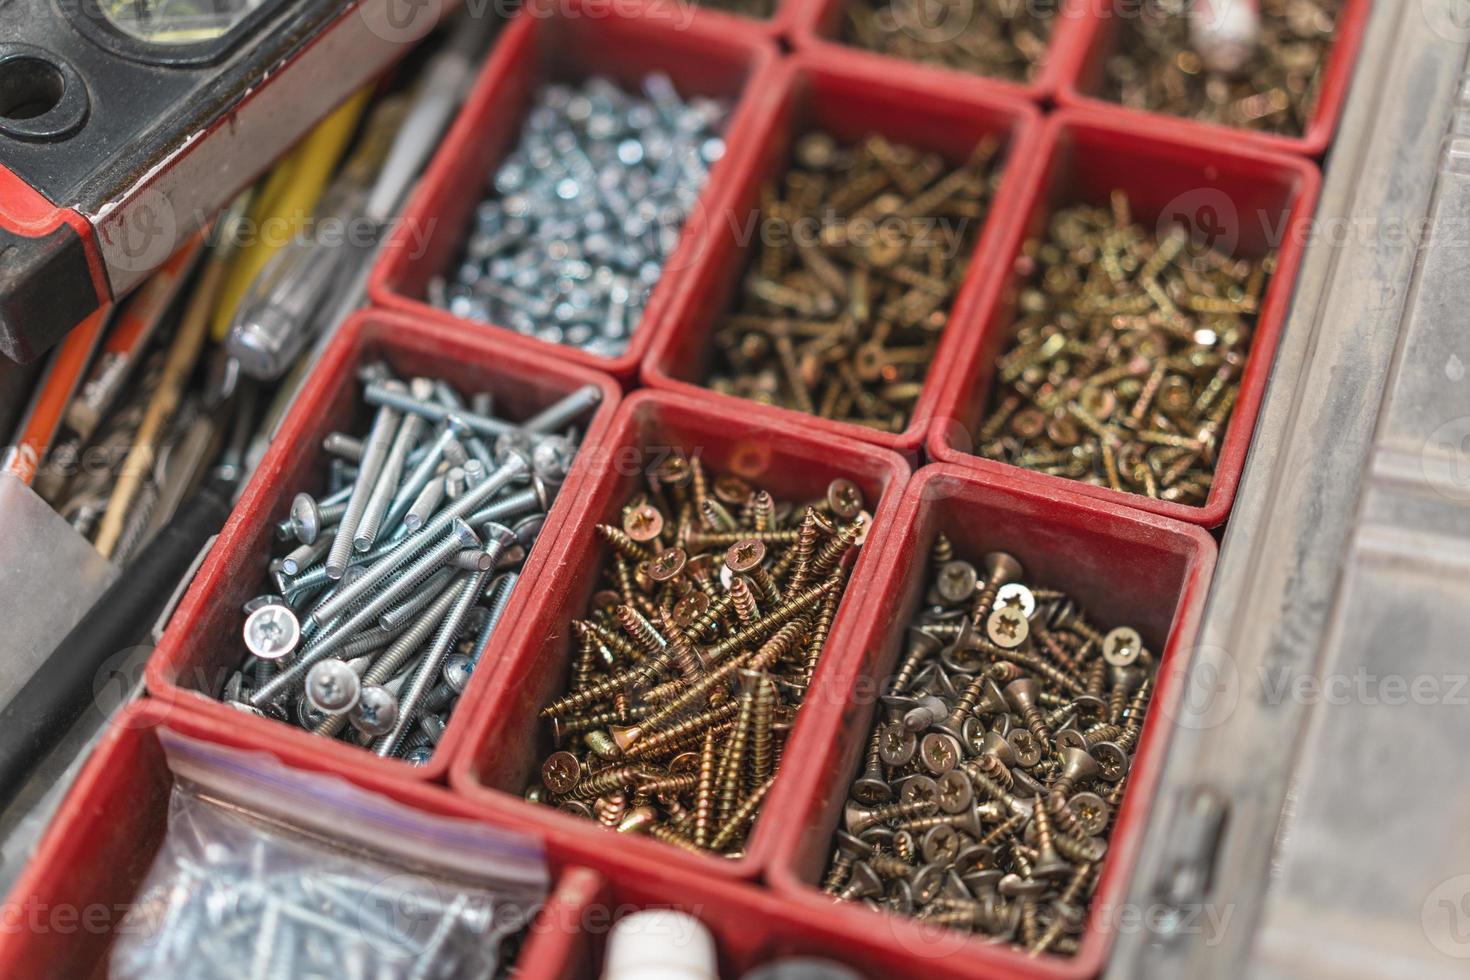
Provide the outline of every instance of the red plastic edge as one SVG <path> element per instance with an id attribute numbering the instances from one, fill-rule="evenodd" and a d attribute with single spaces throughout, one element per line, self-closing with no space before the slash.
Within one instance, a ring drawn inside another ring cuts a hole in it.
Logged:
<path id="1" fill-rule="evenodd" d="M 476 725 L 450 769 L 451 786 L 481 806 L 491 821 L 509 815 L 534 821 L 557 846 L 590 862 L 615 851 L 644 867 L 676 866 L 706 877 L 755 878 L 767 860 L 773 833 L 770 815 L 786 807 L 799 766 L 780 771 L 740 859 L 732 860 L 684 852 L 638 836 L 616 834 L 582 818 L 524 801 L 519 794 L 536 779 L 549 742 L 538 711 L 565 688 L 572 649 L 568 621 L 584 612 L 607 551 L 592 525 L 616 518 L 647 466 L 656 465 L 670 450 L 699 451 L 709 469 L 733 473 L 767 487 L 779 498 L 806 500 L 819 496 L 834 477 L 850 477 L 862 488 L 874 523 L 857 559 L 833 626 L 854 618 L 878 570 L 876 562 L 911 470 L 900 456 L 864 443 L 822 436 L 800 425 L 755 417 L 738 426 L 719 408 L 677 394 L 645 391 L 627 397 L 595 457 L 587 479 L 546 564 L 560 571 L 541 585 L 539 606 L 518 626 L 518 641 L 507 651 L 476 714 Z M 788 740 L 786 759 L 800 759 L 809 738 L 810 696 Z M 825 677 L 841 659 L 830 644 L 813 678 L 812 690 L 832 690 Z"/>
<path id="2" fill-rule="evenodd" d="M 839 52 L 811 51 L 787 60 L 777 75 L 777 108 L 762 121 L 761 154 L 748 162 L 731 189 L 725 221 L 709 242 L 709 259 L 682 284 L 669 309 L 666 328 L 653 343 L 641 375 L 649 387 L 681 392 L 747 417 L 800 424 L 835 437 L 856 439 L 891 449 L 915 462 L 932 418 L 952 418 L 959 393 L 944 384 L 945 370 L 932 367 L 908 427 L 902 433 L 889 433 L 715 392 L 688 379 L 701 371 L 702 354 L 744 266 L 750 242 L 740 242 L 748 226 L 747 217 L 757 214 L 761 183 L 786 171 L 789 143 L 815 123 L 849 140 L 877 131 L 892 140 L 937 151 L 960 161 L 983 135 L 996 135 L 1005 139 L 1006 169 L 992 208 L 974 248 L 964 282 L 951 305 L 950 319 L 933 359 L 937 366 L 964 357 L 973 344 L 1005 271 L 995 260 L 1011 237 L 1011 226 L 1019 219 L 1029 163 L 1041 153 L 1041 116 L 1029 103 L 988 90 L 955 89 L 931 73 L 898 73 Z"/>
<path id="3" fill-rule="evenodd" d="M 664 307 L 680 281 L 705 260 L 711 215 L 719 212 L 760 118 L 770 110 L 769 75 L 777 59 L 774 43 L 757 32 L 728 30 L 717 20 L 695 16 L 684 29 L 674 30 L 657 18 L 620 12 L 618 3 L 602 11 L 600 0 L 563 0 L 555 11 L 532 4 L 506 25 L 457 118 L 434 155 L 371 275 L 370 292 L 375 304 L 469 331 L 491 333 L 503 347 L 535 351 L 610 374 L 626 383 L 632 380 L 650 344 L 664 327 Z M 712 168 L 694 213 L 690 216 L 625 354 L 609 359 L 456 316 L 423 301 L 425 283 L 452 262 L 492 167 L 512 148 L 534 86 L 549 74 L 579 78 L 602 72 L 629 83 L 654 69 L 667 70 L 681 91 L 736 98 L 725 136 L 727 155 Z"/>
<path id="4" fill-rule="evenodd" d="M 1102 150 L 1087 157 L 1086 168 L 1116 175 L 1116 185 L 1129 192 L 1136 216 L 1153 221 L 1164 210 L 1212 219 L 1228 206 L 1237 220 L 1230 227 L 1247 255 L 1273 243 L 1278 251 L 1277 271 L 1267 286 L 1234 411 L 1219 450 L 1214 481 L 1204 506 L 1187 506 L 1028 470 L 1028 478 L 1039 487 L 1067 490 L 1206 527 L 1219 527 L 1230 513 L 1307 243 L 1322 179 L 1314 163 L 1304 158 L 1248 147 L 1225 151 L 1217 141 L 1170 131 L 1144 120 L 1102 116 L 1087 110 L 1061 110 L 1048 118 L 1042 140 L 1044 165 L 1029 172 L 1023 210 L 1009 228 L 1010 239 L 995 254 L 1007 257 L 1002 287 L 993 291 L 978 344 L 964 359 L 956 360 L 943 384 L 952 388 L 955 415 L 933 420 L 926 444 L 931 459 L 995 475 L 1018 468 L 969 454 L 987 404 L 993 363 L 1012 333 L 1011 311 L 1020 279 L 1012 266 L 1026 238 L 1044 227 L 1043 220 L 1056 206 L 1084 199 L 1105 202 L 1107 190 L 1077 196 L 1066 186 L 1079 180 L 1080 147 Z"/>
<path id="5" fill-rule="evenodd" d="M 589 465 L 587 450 L 597 445 L 610 423 L 621 393 L 608 377 L 522 349 L 501 347 L 493 333 L 470 333 L 392 313 L 364 311 L 343 326 L 317 366 L 176 611 L 145 672 L 148 691 L 160 700 L 185 703 L 235 728 L 265 750 L 281 744 L 314 754 L 342 768 L 417 781 L 442 781 L 504 651 L 530 607 L 535 607 L 543 576 L 556 567 L 547 563 L 566 516 L 577 508 Z M 297 727 L 225 707 L 199 688 L 215 689 L 239 660 L 239 606 L 260 588 L 265 556 L 272 547 L 272 527 L 296 492 L 324 485 L 321 439 L 359 406 L 356 370 L 365 360 L 382 357 L 408 371 L 436 373 L 458 383 L 474 382 L 495 393 L 499 402 L 521 417 L 584 385 L 596 385 L 604 396 L 584 434 L 583 447 L 552 507 L 539 539 L 526 560 L 517 589 L 429 764 L 418 768 L 396 759 L 381 759 L 358 747 L 316 736 Z"/>
<path id="6" fill-rule="evenodd" d="M 118 714 L 83 768 L 62 807 L 0 909 L 0 976 L 21 980 L 106 977 L 107 955 L 163 840 L 173 779 L 156 734 L 160 727 L 231 748 L 257 752 L 261 747 L 225 720 L 203 715 L 189 708 L 148 699 Z M 701 919 L 715 936 L 723 975 L 735 976 L 778 955 L 817 955 L 844 962 L 872 976 L 903 976 L 913 971 L 913 958 L 874 935 L 852 938 L 829 927 L 826 916 L 752 886 L 657 863 L 641 866 L 619 862 L 611 849 L 579 863 L 560 850 L 555 840 L 546 840 L 546 858 L 555 882 L 516 959 L 516 976 L 531 980 L 596 977 L 610 926 L 618 919 L 640 908 L 679 908 Z M 450 818 L 479 819 L 482 809 L 438 786 L 382 778 L 359 770 L 339 771 L 332 761 L 284 744 L 269 749 L 283 764 L 301 771 L 328 774 L 427 813 Z M 525 821 L 497 820 L 499 827 L 537 836 Z"/>
<path id="7" fill-rule="evenodd" d="M 1099 973 L 1112 939 L 1103 916 L 1123 899 L 1167 746 L 1167 729 L 1181 693 L 1216 556 L 1215 540 L 1200 528 L 1038 484 L 1020 473 L 979 474 L 943 465 L 922 468 L 904 495 L 862 614 L 847 621 L 831 640 L 845 660 L 828 678 L 840 687 L 811 720 L 808 763 L 783 812 L 768 880 L 776 892 L 815 914 L 822 913 L 829 927 L 856 941 L 881 936 L 935 977 L 1081 980 Z M 837 816 L 865 746 L 881 682 L 895 667 L 909 613 L 920 603 L 933 533 L 942 527 L 953 538 L 957 555 L 976 560 L 987 549 L 1004 549 L 1016 555 L 1036 579 L 1070 591 L 1096 618 L 1136 623 L 1162 657 L 1154 701 L 1141 738 L 1081 949 L 1076 957 L 1031 956 L 964 934 L 834 901 L 811 883 L 824 869 Z"/>
<path id="8" fill-rule="evenodd" d="M 1228 140 L 1232 149 L 1241 145 L 1320 158 L 1325 153 L 1336 131 L 1371 12 L 1373 0 L 1347 0 L 1339 16 L 1338 29 L 1324 71 L 1318 102 L 1305 132 L 1300 137 L 1289 137 L 1128 108 L 1095 94 L 1097 85 L 1095 76 L 1106 53 L 1112 46 L 1110 26 L 1116 15 L 1118 0 L 1078 0 L 1079 17 L 1077 27 L 1066 47 L 1057 53 L 1064 64 L 1059 66 L 1057 100 L 1062 107 L 1086 109 L 1108 118 L 1155 123 L 1171 131 L 1211 140 Z"/>

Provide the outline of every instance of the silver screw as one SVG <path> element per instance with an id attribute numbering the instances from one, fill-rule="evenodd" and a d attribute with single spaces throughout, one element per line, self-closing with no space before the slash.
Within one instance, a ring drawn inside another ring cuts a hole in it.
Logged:
<path id="1" fill-rule="evenodd" d="M 263 660 L 276 660 L 284 657 L 294 650 L 301 637 L 300 622 L 289 607 L 272 603 L 257 608 L 248 616 L 243 629 L 245 645 L 252 655 Z"/>

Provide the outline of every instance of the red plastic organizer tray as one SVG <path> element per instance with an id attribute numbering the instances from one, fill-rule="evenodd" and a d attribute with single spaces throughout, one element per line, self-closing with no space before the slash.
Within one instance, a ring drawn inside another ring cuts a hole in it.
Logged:
<path id="1" fill-rule="evenodd" d="M 883 539 L 879 572 L 861 616 L 851 617 L 831 640 L 844 654 L 835 683 L 847 694 L 824 702 L 808 721 L 810 738 L 802 782 L 789 794 L 775 824 L 778 839 L 769 879 L 777 891 L 855 940 L 882 934 L 891 947 L 905 951 L 933 977 L 1085 978 L 1100 972 L 1112 935 L 1095 920 L 1088 925 L 1078 956 L 1030 955 L 973 937 L 853 905 L 837 905 L 817 887 L 830 859 L 834 833 L 874 723 L 882 682 L 894 673 L 909 620 L 924 598 L 932 542 L 941 530 L 952 540 L 956 556 L 976 561 L 990 550 L 1008 551 L 1023 563 L 1027 579 L 1068 592 L 1103 628 L 1132 624 L 1161 656 L 1155 694 L 1133 762 L 1123 803 L 1118 811 L 1093 910 L 1115 908 L 1122 899 L 1164 755 L 1172 711 L 1185 676 L 1173 664 L 1188 662 L 1214 564 L 1216 544 L 1203 529 L 1034 483 L 1021 474 L 975 475 L 950 465 L 924 467 L 906 490 L 890 534 Z"/>
<path id="2" fill-rule="evenodd" d="M 1305 246 L 1309 238 L 1321 178 L 1315 164 L 1302 158 L 1251 148 L 1224 150 L 1218 142 L 1183 133 L 1170 133 L 1151 123 L 1066 109 L 1049 117 L 1043 138 L 1042 165 L 1028 173 L 1027 204 L 999 253 L 1008 269 L 1003 288 L 996 291 L 974 347 L 950 367 L 950 374 L 942 383 L 956 408 L 954 415 L 935 418 L 926 443 L 930 458 L 998 475 L 1017 468 L 970 454 L 975 437 L 989 408 L 994 363 L 1012 340 L 1016 297 L 1025 280 L 1013 266 L 1025 239 L 1043 234 L 1052 211 L 1074 203 L 1105 204 L 1114 188 L 1126 191 L 1136 220 L 1151 223 L 1164 216 L 1199 222 L 1200 229 L 1217 228 L 1235 240 L 1234 254 L 1257 257 L 1273 246 L 1278 250 L 1277 271 L 1267 285 L 1241 381 L 1239 395 L 1218 452 L 1214 479 L 1204 506 L 1190 506 L 1035 472 L 1028 476 L 1038 486 L 1072 491 L 1208 527 L 1222 525 L 1232 506 Z"/>
<path id="3" fill-rule="evenodd" d="M 589 820 L 525 801 L 519 795 L 539 777 L 539 765 L 552 749 L 546 724 L 537 717 L 541 708 L 565 691 L 574 647 L 568 622 L 586 611 L 609 549 L 593 531 L 597 522 L 619 523 L 622 505 L 642 486 L 642 475 L 674 449 L 699 454 L 711 473 L 732 473 L 768 490 L 778 499 L 811 500 L 823 495 L 830 480 L 845 476 L 860 486 L 874 521 L 866 542 L 860 550 L 833 628 L 856 617 L 878 571 L 879 554 L 910 470 L 898 455 L 859 442 L 821 436 L 783 421 L 751 418 L 740 424 L 720 409 L 677 394 L 640 392 L 626 398 L 580 489 L 577 511 L 570 515 L 547 563 L 560 573 L 541 583 L 538 607 L 516 627 L 517 642 L 502 654 L 487 697 L 476 706 L 477 725 L 451 772 L 451 786 L 485 806 L 487 816 L 532 810 L 546 830 L 592 853 L 618 850 L 650 867 L 675 864 L 702 875 L 753 878 L 763 870 L 772 837 L 801 765 L 782 767 L 739 860 L 691 854 L 642 837 L 614 833 Z M 830 683 L 844 656 L 842 647 L 828 643 L 784 752 L 786 760 L 800 760 L 807 750 L 813 706 L 840 690 Z"/>
<path id="4" fill-rule="evenodd" d="M 668 315 L 668 326 L 653 343 L 643 370 L 644 381 L 652 387 L 679 391 L 725 407 L 731 414 L 801 424 L 813 431 L 868 441 L 916 458 L 930 419 L 953 417 L 955 392 L 943 384 L 941 365 L 963 356 L 977 341 L 978 327 L 1003 271 L 995 260 L 1008 239 L 1027 185 L 1026 168 L 1039 152 L 1039 114 L 1025 102 L 996 94 L 953 90 L 934 77 L 906 76 L 849 58 L 802 54 L 775 71 L 779 105 L 758 133 L 759 149 L 736 176 L 725 222 L 711 234 L 707 259 L 682 283 Z M 964 281 L 951 306 L 949 319 L 909 426 L 901 433 L 887 433 L 853 423 L 840 422 L 711 391 L 700 384 L 707 371 L 713 330 L 731 302 L 757 242 L 749 232 L 758 213 L 761 186 L 785 173 L 792 143 L 803 133 L 817 129 L 851 142 L 876 132 L 895 142 L 941 153 L 955 163 L 963 162 L 986 135 L 1003 139 L 1005 174 L 971 258 Z"/>
<path id="5" fill-rule="evenodd" d="M 1067 45 L 1057 54 L 1058 100 L 1062 106 L 1088 109 L 1103 117 L 1159 124 L 1161 131 L 1187 133 L 1234 148 L 1243 145 L 1320 157 L 1331 143 L 1351 81 L 1353 69 L 1372 8 L 1372 0 L 1346 0 L 1338 16 L 1337 32 L 1324 67 L 1316 105 L 1305 132 L 1295 137 L 1261 132 L 1126 107 L 1101 95 L 1105 61 L 1117 48 L 1128 17 L 1137 17 L 1137 3 L 1118 4 L 1115 0 L 1079 0 L 1075 32 Z"/>
<path id="6" fill-rule="evenodd" d="M 770 101 L 768 69 L 773 65 L 776 49 L 770 41 L 747 32 L 721 30 L 719 25 L 697 17 L 680 30 L 656 18 L 622 14 L 593 0 L 565 0 L 553 10 L 538 4 L 523 9 L 503 30 L 463 108 L 410 199 L 372 274 L 371 293 L 376 304 L 468 330 L 490 333 L 500 345 L 551 353 L 564 360 L 605 371 L 624 381 L 632 379 L 646 350 L 663 326 L 662 308 L 685 275 L 704 261 L 709 228 L 742 164 L 740 159 Z M 524 336 L 510 329 L 461 318 L 424 301 L 429 279 L 447 271 L 462 246 L 466 230 L 496 165 L 514 146 L 533 93 L 547 81 L 574 81 L 600 74 L 633 89 L 651 71 L 667 72 L 682 96 L 701 95 L 729 99 L 734 103 L 725 134 L 727 155 L 713 166 L 697 207 L 689 217 L 624 355 L 610 358 Z"/>
<path id="7" fill-rule="evenodd" d="M 119 714 L 80 774 L 69 801 L 52 824 L 0 910 L 0 975 L 10 980 L 105 980 L 110 949 L 163 840 L 173 779 L 157 734 L 161 726 L 195 739 L 248 751 L 260 750 L 258 743 L 225 720 L 150 699 Z M 656 863 L 645 866 L 618 863 L 616 853 L 573 858 L 552 834 L 543 841 L 554 885 L 516 960 L 517 976 L 530 980 L 551 980 L 596 977 L 609 926 L 638 908 L 679 908 L 699 917 L 714 934 L 725 969 L 742 970 L 781 955 L 818 955 L 889 976 L 902 975 L 911 961 L 907 955 L 884 944 L 881 937 L 855 942 L 828 926 L 822 914 L 813 913 L 755 887 Z M 298 770 L 338 776 L 399 803 L 443 818 L 476 819 L 480 808 L 440 787 L 381 777 L 363 770 L 341 771 L 331 761 L 295 745 L 270 749 L 283 763 Z M 534 825 L 500 820 L 503 828 L 537 835 Z"/>
<path id="8" fill-rule="evenodd" d="M 566 515 L 577 508 L 588 460 L 580 453 L 524 565 L 520 583 L 429 764 L 416 767 L 267 718 L 250 715 L 217 702 L 214 695 L 243 657 L 241 604 L 259 592 L 274 542 L 273 525 L 286 513 L 295 492 L 321 490 L 327 477 L 321 438 L 333 431 L 363 432 L 371 417 L 362 401 L 356 369 L 379 358 L 404 377 L 420 374 L 443 378 L 469 394 L 482 389 L 494 393 L 498 412 L 511 419 L 524 418 L 584 385 L 596 385 L 604 396 L 584 434 L 584 449 L 596 445 L 614 413 L 620 393 L 610 378 L 518 348 L 502 348 L 491 333 L 465 331 L 387 313 L 362 313 L 344 325 L 317 366 L 174 615 L 145 672 L 149 693 L 162 700 L 188 703 L 253 737 L 262 750 L 289 744 L 317 754 L 343 769 L 365 769 L 412 780 L 442 780 L 505 645 L 509 643 L 528 607 L 534 606 L 548 558 Z"/>
<path id="9" fill-rule="evenodd" d="M 1040 71 L 1029 81 L 1021 82 L 935 65 L 868 50 L 844 41 L 844 14 L 848 4 L 863 0 L 810 0 L 793 15 L 793 41 L 798 50 L 850 59 L 892 78 L 905 80 L 926 78 L 952 91 L 980 92 L 999 91 L 1040 103 L 1052 98 L 1065 81 L 1064 73 L 1078 61 L 1068 53 L 1080 42 L 1087 21 L 1085 5 L 1089 0 L 1060 0 L 1048 42 L 1048 55 Z M 920 24 L 917 30 L 932 30 L 938 42 L 946 42 L 960 29 L 946 18 L 970 16 L 975 9 L 992 0 L 978 0 L 972 5 L 955 5 L 946 11 L 944 17 L 932 24 Z"/>

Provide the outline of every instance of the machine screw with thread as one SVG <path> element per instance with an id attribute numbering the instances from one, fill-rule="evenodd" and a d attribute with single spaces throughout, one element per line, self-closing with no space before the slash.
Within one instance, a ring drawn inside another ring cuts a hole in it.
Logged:
<path id="1" fill-rule="evenodd" d="M 315 733 L 419 763 L 433 754 L 477 661 L 503 618 L 522 563 L 535 541 L 564 469 L 551 468 L 533 477 L 531 457 L 507 443 L 497 466 L 488 471 L 466 457 L 458 441 L 479 427 L 537 446 L 551 436 L 523 431 L 521 423 L 489 416 L 490 403 L 476 397 L 468 422 L 452 410 L 466 403 L 442 381 L 418 377 L 402 383 L 382 368 L 363 374 L 368 404 L 377 404 L 370 435 L 360 443 L 341 432 L 327 442 L 357 458 L 356 480 L 319 501 L 303 494 L 294 499 L 290 517 L 276 525 L 277 536 L 292 547 L 290 571 L 273 562 L 273 587 L 299 620 L 301 638 L 292 657 L 275 664 L 251 654 L 227 681 L 224 695 L 233 702 L 302 725 Z M 600 401 L 600 387 L 577 388 L 546 407 L 557 424 L 573 430 Z M 314 671 L 336 691 L 357 690 L 357 702 L 346 711 L 331 697 L 331 714 L 301 708 L 307 677 Z M 460 465 L 474 477 L 455 495 L 444 493 L 448 469 Z M 392 502 L 406 499 L 417 515 L 410 528 Z M 575 445 L 557 433 L 557 453 L 567 453 Z M 329 566 L 333 555 L 346 560 L 339 578 Z"/>

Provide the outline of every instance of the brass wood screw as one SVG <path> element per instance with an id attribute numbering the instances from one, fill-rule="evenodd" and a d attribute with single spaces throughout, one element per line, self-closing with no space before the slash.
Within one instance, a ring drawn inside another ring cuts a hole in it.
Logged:
<path id="1" fill-rule="evenodd" d="M 999 143 L 987 137 L 958 168 L 936 154 L 893 144 L 876 134 L 848 147 L 818 131 L 800 138 L 779 193 L 768 187 L 756 224 L 755 259 L 732 312 L 715 328 L 713 366 L 705 381 L 714 390 L 888 432 L 902 432 L 909 424 L 999 181 Z"/>
<path id="2" fill-rule="evenodd" d="M 528 798 L 592 817 L 622 832 L 642 834 L 682 850 L 737 857 L 779 770 L 789 730 L 836 614 L 851 563 L 870 523 L 860 490 L 848 480 L 835 480 L 817 500 L 785 503 L 742 480 L 708 473 L 697 458 L 674 457 L 658 468 L 645 491 L 622 510 L 621 525 L 600 525 L 597 532 L 610 555 L 589 611 L 569 628 L 575 644 L 569 690 L 542 710 L 556 744 Z"/>
<path id="3" fill-rule="evenodd" d="M 1275 266 L 1275 252 L 1254 260 L 1236 259 L 1177 224 L 1161 233 L 1134 220 L 1125 194 L 1114 191 L 1108 207 L 1081 205 L 1062 209 L 1052 217 L 1046 239 L 1027 243 L 1017 265 L 1030 279 L 1019 297 L 1012 344 L 998 359 L 989 412 L 980 423 L 978 454 L 1028 469 L 1188 505 L 1203 505 L 1214 478 L 1218 453 L 1233 408 L 1267 281 Z"/>

